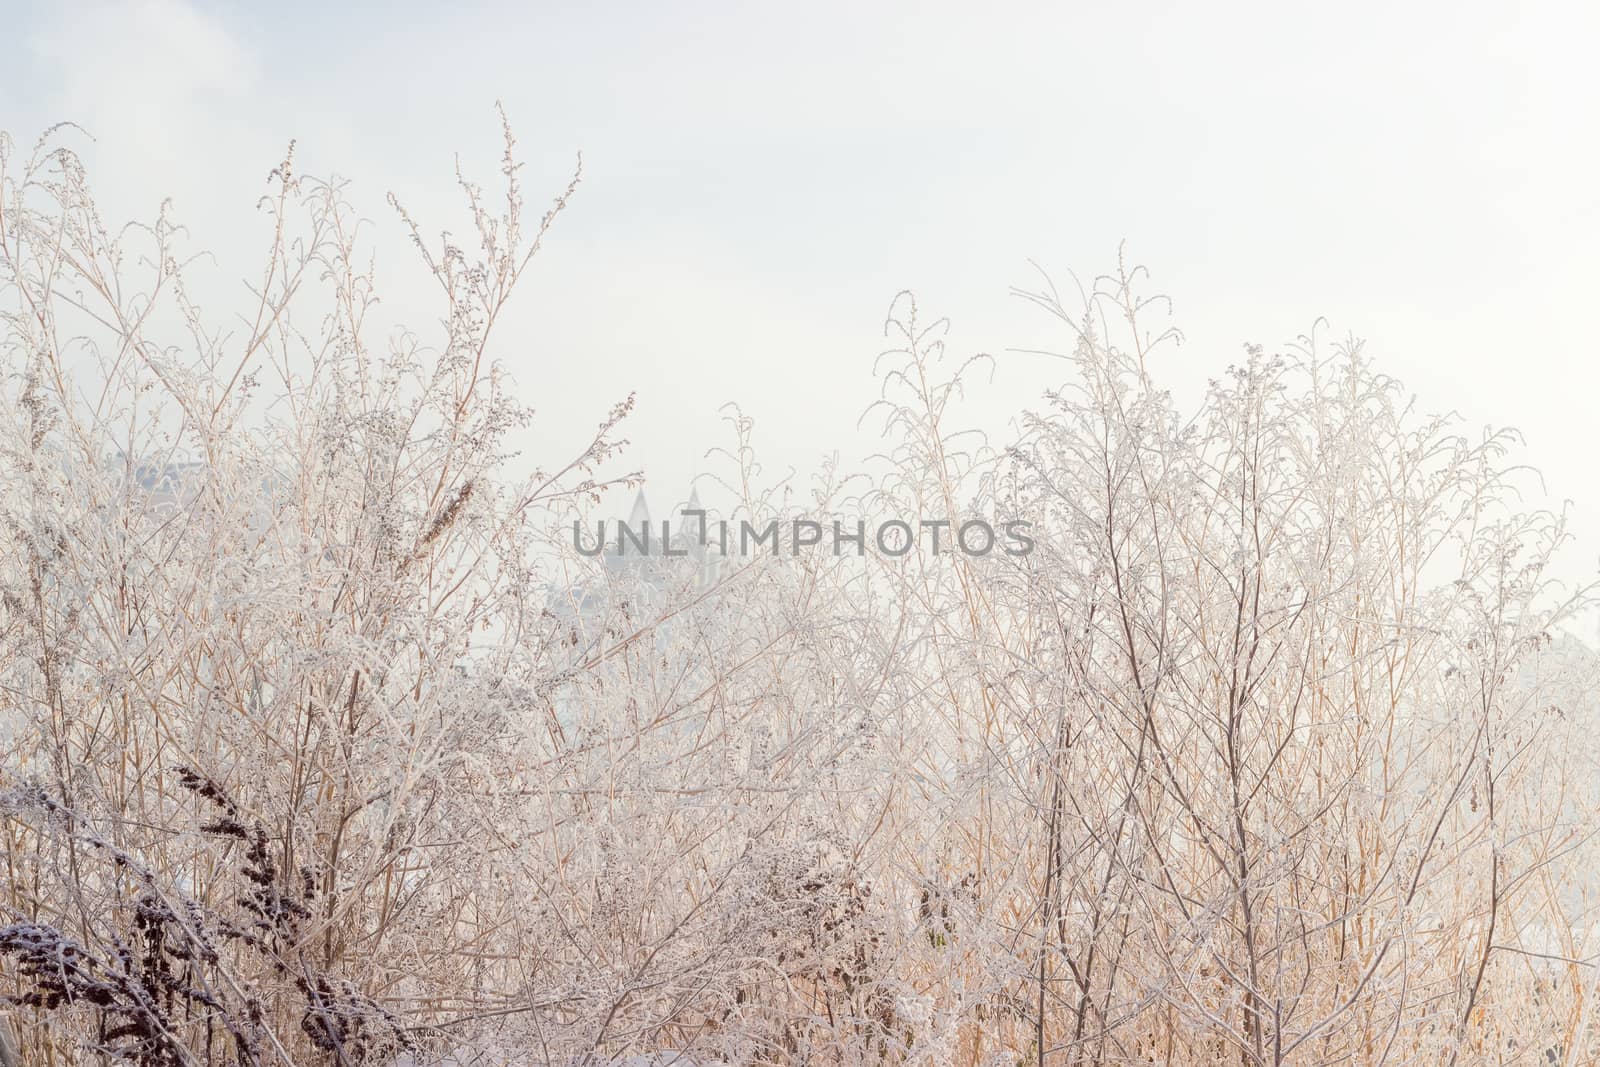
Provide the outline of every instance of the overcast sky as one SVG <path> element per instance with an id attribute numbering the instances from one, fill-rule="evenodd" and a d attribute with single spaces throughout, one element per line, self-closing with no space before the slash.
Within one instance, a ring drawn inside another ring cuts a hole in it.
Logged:
<path id="1" fill-rule="evenodd" d="M 810 468 L 826 450 L 856 448 L 855 418 L 875 394 L 870 371 L 888 301 L 903 287 L 953 322 L 952 347 L 1003 356 L 977 418 L 1032 405 L 1062 366 L 1004 350 L 1065 341 L 1007 290 L 1033 281 L 1029 258 L 1062 277 L 1111 269 L 1121 241 L 1172 298 L 1187 344 L 1168 353 L 1165 373 L 1182 392 L 1220 372 L 1248 340 L 1277 348 L 1326 316 L 1334 336 L 1352 332 L 1431 409 L 1522 428 L 1554 494 L 1575 500 L 1584 570 L 1600 559 L 1600 481 L 1594 474 L 1597 343 L 1592 311 L 1600 278 L 1600 86 L 1592 53 L 1600 25 L 1594 4 L 1106 4 L 462 5 L 243 4 L 208 7 L 165 0 L 131 5 L 7 4 L 0 124 L 24 143 L 63 118 L 81 123 L 97 140 L 86 153 L 107 215 L 148 217 L 165 194 L 231 278 L 255 270 L 265 229 L 253 205 L 290 137 L 302 171 L 344 174 L 384 245 L 390 312 L 426 324 L 436 315 L 382 195 L 394 189 L 432 229 L 462 226 L 451 157 L 491 180 L 499 148 L 493 101 L 504 100 L 529 161 L 524 185 L 537 201 L 557 191 L 581 148 L 586 180 L 532 277 L 500 352 L 543 417 L 527 444 L 540 457 L 571 446 L 628 389 L 639 393 L 633 457 L 670 498 L 725 437 L 717 409 L 733 399 L 755 418 L 768 469 Z"/>

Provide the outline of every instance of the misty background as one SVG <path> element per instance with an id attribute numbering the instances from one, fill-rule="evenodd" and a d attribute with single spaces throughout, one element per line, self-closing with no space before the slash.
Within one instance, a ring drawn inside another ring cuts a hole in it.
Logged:
<path id="1" fill-rule="evenodd" d="M 426 331 L 439 303 L 384 194 L 393 189 L 429 235 L 467 229 L 451 158 L 492 191 L 501 148 L 493 102 L 503 101 L 529 165 L 521 176 L 531 204 L 560 192 L 581 149 L 585 179 L 500 328 L 498 351 L 539 416 L 525 437 L 528 464 L 566 454 L 627 391 L 638 392 L 626 466 L 644 469 L 653 499 L 678 499 L 732 437 L 720 419 L 729 400 L 757 420 L 756 445 L 770 479 L 793 467 L 800 485 L 829 451 L 870 452 L 875 424 L 856 421 L 877 393 L 871 370 L 890 298 L 910 287 L 928 315 L 952 318 L 951 354 L 988 351 L 999 357 L 993 387 L 972 394 L 967 417 L 1004 439 L 1007 419 L 1065 376 L 1064 364 L 1006 349 L 1067 346 L 1060 328 L 1007 291 L 1038 284 L 1034 259 L 1064 288 L 1115 268 L 1120 242 L 1172 300 L 1186 343 L 1160 357 L 1156 373 L 1188 402 L 1252 341 L 1276 351 L 1326 317 L 1322 338 L 1365 337 L 1368 354 L 1420 396 L 1420 408 L 1522 429 L 1556 503 L 1571 498 L 1577 542 L 1564 561 L 1573 577 L 1593 577 L 1600 554 L 1600 497 L 1593 472 L 1597 348 L 1591 311 L 1600 274 L 1600 84 L 1590 68 L 1600 13 L 1586 4 L 1439 5 L 1000 5 L 485 5 L 481 6 L 155 3 L 4 5 L 14 39 L 0 83 L 0 122 L 25 146 L 51 123 L 72 119 L 94 136 L 65 138 L 84 155 L 107 221 L 152 218 L 163 195 L 218 264 L 207 310 L 242 308 L 271 229 L 252 199 L 294 138 L 298 172 L 343 175 L 372 228 L 384 317 Z"/>

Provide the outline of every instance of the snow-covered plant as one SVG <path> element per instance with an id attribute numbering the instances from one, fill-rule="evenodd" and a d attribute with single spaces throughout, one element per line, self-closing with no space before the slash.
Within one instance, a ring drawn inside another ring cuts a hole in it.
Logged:
<path id="1" fill-rule="evenodd" d="M 598 492 L 594 472 L 614 453 L 624 400 L 570 458 L 514 479 L 504 471 L 508 434 L 529 417 L 510 397 L 489 345 L 507 300 L 572 187 L 543 218 L 527 218 L 508 130 L 499 207 L 463 179 L 477 245 L 429 248 L 411 225 L 442 302 L 433 335 L 375 339 L 366 319 L 376 299 L 341 184 L 297 176 L 288 157 L 271 177 L 269 252 L 237 333 L 190 300 L 181 231 L 165 213 L 152 224 L 108 232 L 97 215 L 77 156 L 53 133 L 25 158 L 0 141 L 0 291 L 6 385 L 0 587 L 5 613 L 5 785 L 34 784 L 172 893 L 205 909 L 225 908 L 249 891 L 250 874 L 197 827 L 178 766 L 220 786 L 255 837 L 232 848 L 266 848 L 275 878 L 307 890 L 293 950 L 355 996 L 392 1005 L 415 1023 L 448 1017 L 489 965 L 470 946 L 502 926 L 519 902 L 485 880 L 484 854 L 516 833 L 493 783 L 517 753 L 555 635 L 543 621 L 536 544 L 553 509 Z M 99 959 L 116 953 L 119 868 L 90 869 L 71 834 L 60 852 L 40 847 L 45 828 L 14 812 L 7 819 L 7 919 L 49 925 Z M 247 954 L 220 962 L 257 995 L 282 1059 L 348 1058 L 294 1019 L 289 988 L 308 977 L 264 970 Z M 29 1035 L 37 1048 L 86 1049 L 84 1035 L 58 1019 Z"/>
<path id="2" fill-rule="evenodd" d="M 1584 1063 L 1596 1057 L 1596 659 L 1569 631 L 1591 594 L 1551 582 L 1561 516 L 1520 511 L 1513 436 L 1465 437 L 1450 419 L 1426 417 L 1350 343 L 1308 337 L 1279 356 L 1252 347 L 1189 412 L 1158 384 L 1175 336 L 1151 334 L 1140 272 L 1119 268 L 1069 307 L 1052 288 L 1022 294 L 1066 330 L 1065 381 L 1001 448 L 963 423 L 959 402 L 989 361 L 947 361 L 945 331 L 904 294 L 892 303 L 870 418 L 884 431 L 881 456 L 829 466 L 807 492 L 762 482 L 751 420 L 736 408 L 718 476 L 737 522 L 917 520 L 937 527 L 945 552 L 776 552 L 629 563 L 587 554 L 569 538 L 614 483 L 626 397 L 569 454 L 524 470 L 513 440 L 528 418 L 496 356 L 506 304 L 577 179 L 539 219 L 527 214 L 508 128 L 498 197 L 461 178 L 472 241 L 436 240 L 395 203 L 439 300 L 425 323 L 382 328 L 348 185 L 277 167 L 262 205 L 269 249 L 241 316 L 200 304 L 205 275 L 167 210 L 148 225 L 108 229 L 61 130 L 24 155 L 0 138 L 0 978 L 25 1064 L 127 1061 L 157 1064 L 683 1064 Z M 1031 553 L 951 551 L 964 522 L 1030 523 Z"/>

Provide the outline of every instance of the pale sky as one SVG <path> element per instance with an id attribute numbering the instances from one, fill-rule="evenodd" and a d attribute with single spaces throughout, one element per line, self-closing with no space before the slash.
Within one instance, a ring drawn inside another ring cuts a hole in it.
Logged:
<path id="1" fill-rule="evenodd" d="M 953 319 L 952 349 L 999 354 L 999 373 L 974 413 L 981 421 L 1034 404 L 1063 366 L 1005 349 L 1066 344 L 1058 329 L 1007 293 L 1034 280 L 1031 258 L 1065 281 L 1113 268 L 1120 241 L 1172 299 L 1187 342 L 1159 372 L 1183 392 L 1221 372 L 1249 340 L 1277 349 L 1324 316 L 1421 396 L 1421 407 L 1522 428 L 1555 496 L 1574 500 L 1581 543 L 1572 564 L 1592 576 L 1600 555 L 1600 480 L 1592 473 L 1600 354 L 1591 312 L 1600 278 L 1600 87 L 1592 53 L 1600 25 L 1595 4 L 1076 4 L 376 5 L 358 13 L 333 4 L 196 5 L 162 0 L 118 6 L 5 3 L 0 126 L 27 144 L 50 122 L 74 119 L 97 138 L 84 152 L 108 217 L 149 216 L 165 194 L 231 279 L 256 270 L 266 226 L 252 208 L 290 137 L 302 171 L 351 176 L 356 203 L 377 225 L 391 314 L 426 327 L 437 314 L 382 196 L 392 188 L 432 230 L 463 227 L 451 169 L 454 152 L 488 185 L 499 154 L 495 99 L 504 101 L 529 162 L 523 181 L 535 205 L 559 189 L 581 148 L 586 180 L 532 275 L 500 350 L 541 415 L 527 446 L 544 460 L 576 446 L 610 404 L 636 389 L 632 459 L 670 499 L 726 437 L 717 408 L 732 399 L 754 417 L 769 473 L 861 447 L 855 419 L 876 392 L 870 371 L 889 299 L 910 287 L 929 311 Z"/>

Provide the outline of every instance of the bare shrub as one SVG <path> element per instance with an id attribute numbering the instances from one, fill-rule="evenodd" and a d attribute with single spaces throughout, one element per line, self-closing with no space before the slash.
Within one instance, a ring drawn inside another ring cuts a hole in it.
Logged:
<path id="1" fill-rule="evenodd" d="M 1449 419 L 1426 417 L 1350 343 L 1308 337 L 1280 356 L 1253 348 L 1186 414 L 1154 375 L 1173 347 L 1135 270 L 1096 280 L 1071 306 L 1052 288 L 1021 294 L 1060 323 L 1067 380 L 1002 448 L 962 424 L 958 402 L 987 361 L 946 362 L 944 331 L 903 295 L 891 307 L 877 403 L 885 454 L 858 471 L 834 465 L 804 492 L 762 480 L 751 420 L 735 408 L 719 474 L 737 519 L 942 522 L 944 553 L 775 553 L 625 569 L 575 551 L 567 536 L 610 485 L 637 481 L 616 466 L 624 398 L 568 458 L 518 475 L 512 434 L 528 420 L 495 359 L 496 323 L 576 179 L 538 220 L 527 214 L 509 129 L 497 199 L 462 177 L 472 242 L 434 242 L 400 209 L 437 291 L 436 327 L 381 342 L 346 185 L 297 175 L 289 155 L 270 177 L 268 252 L 237 330 L 190 298 L 196 270 L 173 219 L 112 231 L 98 218 L 79 160 L 55 130 L 24 158 L 0 139 L 0 450 L 0 723 L 1 973 L 25 1063 L 497 1063 L 982 1064 L 1588 1062 L 1595 1057 L 1595 657 L 1566 631 L 1592 598 L 1550 580 L 1561 516 L 1522 512 L 1513 436 L 1466 437 Z M 951 543 L 971 518 L 1031 522 L 1032 553 L 969 555 Z"/>

